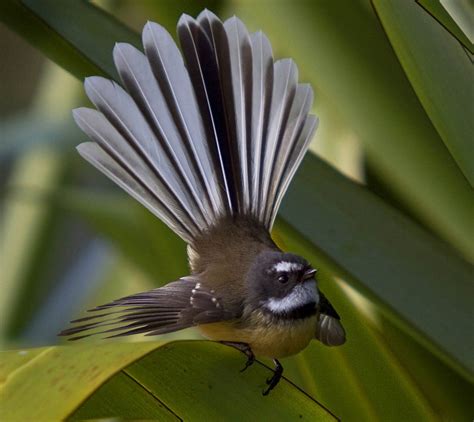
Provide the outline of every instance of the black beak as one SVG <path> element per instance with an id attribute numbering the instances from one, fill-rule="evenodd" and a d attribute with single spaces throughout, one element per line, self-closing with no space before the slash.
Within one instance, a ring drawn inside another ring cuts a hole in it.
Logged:
<path id="1" fill-rule="evenodd" d="M 302 281 L 308 280 L 309 279 L 314 278 L 314 277 L 318 270 L 310 268 L 312 269 L 307 269 L 303 275 Z"/>

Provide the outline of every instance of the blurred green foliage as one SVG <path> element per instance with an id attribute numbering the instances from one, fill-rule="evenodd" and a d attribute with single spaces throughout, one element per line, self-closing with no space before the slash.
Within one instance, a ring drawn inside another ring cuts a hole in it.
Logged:
<path id="1" fill-rule="evenodd" d="M 111 51 L 115 41 L 127 41 L 139 46 L 138 32 L 147 20 L 158 21 L 174 35 L 177 18 L 184 12 L 194 16 L 206 6 L 226 18 L 236 13 L 253 30 L 261 29 L 270 37 L 276 57 L 294 57 L 303 80 L 310 81 L 316 90 L 315 112 L 322 120 L 312 148 L 335 169 L 316 156 L 307 157 L 284 203 L 274 236 L 285 249 L 301 253 L 320 268 L 320 285 L 342 315 L 348 334 L 348 344 L 335 350 L 316 343 L 284 363 L 287 377 L 343 420 L 466 420 L 473 415 L 473 322 L 474 196 L 472 191 L 474 156 L 472 140 L 474 92 L 472 61 L 463 29 L 453 23 L 439 1 L 403 2 L 392 0 L 287 1 L 283 0 L 143 1 L 96 2 L 37 0 L 6 0 L 0 4 L 0 17 L 7 27 L 0 28 L 3 58 L 0 126 L 1 252 L 0 340 L 4 349 L 56 344 L 56 332 L 82 309 L 128 294 L 163 284 L 187 273 L 185 245 L 162 224 L 77 157 L 72 148 L 84 137 L 71 121 L 70 110 L 86 103 L 79 81 L 39 55 L 9 30 L 15 31 L 48 57 L 79 79 L 91 74 L 115 75 Z M 174 352 L 153 367 L 144 357 L 134 365 L 153 372 L 152 380 L 169 387 L 156 393 L 157 401 L 173 402 L 171 416 L 215 418 L 212 395 L 192 404 L 179 386 L 205 379 L 222 382 L 222 412 L 238 420 L 239 408 L 229 409 L 224 405 L 239 397 L 255 397 L 251 388 L 263 374 L 239 375 L 235 366 L 241 357 L 215 345 L 178 343 Z M 78 354 L 105 368 L 104 384 L 71 385 L 63 397 L 78 397 L 59 417 L 77 412 L 76 417 L 132 416 L 112 398 L 125 392 L 141 403 L 135 415 L 152 418 L 168 412 L 144 396 L 146 377 L 130 384 L 124 362 L 100 364 L 101 346 L 90 343 L 63 353 Z M 33 395 L 45 380 L 45 364 L 60 368 L 62 349 L 29 349 L 29 357 L 52 355 L 32 368 L 24 354 L 7 352 L 1 377 L 4 392 L 16 391 L 15 385 L 24 385 L 14 400 Z M 270 410 L 257 395 L 241 415 L 259 417 L 292 414 L 292 404 L 278 399 Z M 37 407 L 54 419 L 51 406 L 31 400 L 25 414 Z M 189 360 L 195 353 L 213 371 L 197 371 Z M 330 415 L 317 406 L 301 411 L 305 416 Z M 307 397 L 286 386 L 277 394 L 294 394 L 297 401 Z M 139 350 L 161 350 L 159 343 L 140 343 Z M 197 335 L 188 329 L 169 338 L 193 338 Z M 117 353 L 127 355 L 128 343 L 113 346 Z M 74 371 L 66 371 L 60 376 L 73 379 Z M 29 382 L 20 376 L 26 364 Z M 368 163 L 371 178 L 364 176 Z M 143 356 L 138 352 L 128 363 Z"/>

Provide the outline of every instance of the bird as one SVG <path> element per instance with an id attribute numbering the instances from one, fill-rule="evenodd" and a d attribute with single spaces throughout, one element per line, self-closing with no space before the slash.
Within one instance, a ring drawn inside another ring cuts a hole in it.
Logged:
<path id="1" fill-rule="evenodd" d="M 297 66 L 292 59 L 274 60 L 271 44 L 263 32 L 250 33 L 244 23 L 235 16 L 223 21 L 206 8 L 195 18 L 183 13 L 176 26 L 181 51 L 167 30 L 155 22 L 147 21 L 142 32 L 143 52 L 128 43 L 116 43 L 112 56 L 122 84 L 97 76 L 85 78 L 84 89 L 95 108 L 78 108 L 72 111 L 75 122 L 90 140 L 76 146 L 79 154 L 160 219 L 186 242 L 190 274 L 158 288 L 130 295 L 90 309 L 89 316 L 71 321 L 73 325 L 58 334 L 76 340 L 92 335 L 118 337 L 139 334 L 154 336 L 196 326 L 206 338 L 234 347 L 247 355 L 244 371 L 259 357 L 273 359 L 274 370 L 262 394 L 267 395 L 280 381 L 284 369 L 278 359 L 299 353 L 315 338 L 329 347 L 345 344 L 346 334 L 339 315 L 319 288 L 316 269 L 303 257 L 281 250 L 272 239 L 271 232 L 281 201 L 308 148 L 319 121 L 311 112 L 314 92 L 309 84 L 299 82 Z"/>

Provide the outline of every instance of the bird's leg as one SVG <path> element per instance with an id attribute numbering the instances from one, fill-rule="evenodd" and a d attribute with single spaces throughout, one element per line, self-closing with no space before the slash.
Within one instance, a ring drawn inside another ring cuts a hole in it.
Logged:
<path id="1" fill-rule="evenodd" d="M 242 352 L 247 356 L 247 360 L 245 366 L 239 372 L 243 372 L 250 366 L 255 362 L 255 356 L 249 345 L 247 343 L 235 342 L 222 341 L 219 343 L 230 346 Z"/>
<path id="2" fill-rule="evenodd" d="M 283 367 L 277 359 L 273 359 L 273 361 L 275 365 L 274 373 L 272 377 L 267 379 L 268 388 L 263 391 L 263 395 L 268 395 L 271 390 L 275 388 L 275 387 L 279 382 L 282 376 L 283 372 Z"/>

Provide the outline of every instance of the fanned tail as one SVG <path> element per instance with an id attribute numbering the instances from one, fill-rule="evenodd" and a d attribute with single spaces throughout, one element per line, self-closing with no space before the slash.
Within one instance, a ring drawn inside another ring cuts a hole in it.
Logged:
<path id="1" fill-rule="evenodd" d="M 251 34 L 236 16 L 222 23 L 212 12 L 205 10 L 196 19 L 183 15 L 178 24 L 178 32 L 184 59 L 169 34 L 158 24 L 148 22 L 143 29 L 144 54 L 128 44 L 118 43 L 114 49 L 114 60 L 126 91 L 116 83 L 100 77 L 86 78 L 85 91 L 98 110 L 83 108 L 74 110 L 75 121 L 92 141 L 78 146 L 80 154 L 161 219 L 188 243 L 222 217 L 243 215 L 254 219 L 270 230 L 285 192 L 308 147 L 309 142 L 317 125 L 317 119 L 309 114 L 314 99 L 310 85 L 298 84 L 298 71 L 293 61 L 286 59 L 274 62 L 270 44 L 262 32 Z"/>

